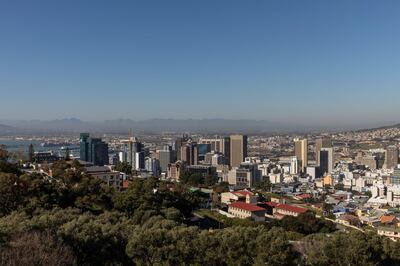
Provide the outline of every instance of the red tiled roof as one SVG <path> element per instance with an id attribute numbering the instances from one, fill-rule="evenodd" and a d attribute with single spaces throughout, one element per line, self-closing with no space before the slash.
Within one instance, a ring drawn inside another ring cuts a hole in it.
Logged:
<path id="1" fill-rule="evenodd" d="M 235 202 L 231 204 L 230 203 L 229 207 L 232 207 L 241 209 L 252 212 L 259 211 L 264 211 L 265 209 L 256 205 L 249 204 L 244 202 Z"/>
<path id="2" fill-rule="evenodd" d="M 396 217 L 397 216 L 391 215 L 383 215 L 382 217 L 381 215 L 380 222 L 383 223 L 393 223 L 395 221 Z"/>
<path id="3" fill-rule="evenodd" d="M 278 209 L 280 209 L 292 212 L 299 213 L 303 213 L 307 211 L 307 209 L 291 205 L 285 204 L 279 204 L 279 205 L 275 207 Z"/>
<path id="4" fill-rule="evenodd" d="M 234 194 L 238 196 L 244 196 L 251 195 L 249 196 L 255 195 L 251 192 L 246 190 L 241 190 L 232 192 Z"/>
<path id="5" fill-rule="evenodd" d="M 273 202 L 265 202 L 263 203 L 271 207 L 275 207 L 279 205 L 279 203 Z"/>
<path id="6" fill-rule="evenodd" d="M 313 197 L 309 194 L 299 194 L 301 195 L 297 195 L 297 198 L 303 199 L 307 199 Z"/>

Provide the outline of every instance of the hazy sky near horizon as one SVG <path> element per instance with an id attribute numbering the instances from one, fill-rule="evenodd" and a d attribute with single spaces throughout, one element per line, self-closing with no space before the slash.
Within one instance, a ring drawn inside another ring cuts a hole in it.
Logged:
<path id="1" fill-rule="evenodd" d="M 334 124 L 398 122 L 400 91 L 400 1 L 393 0 L 377 1 L 362 0 L 312 1 L 258 0 L 246 1 L 226 0 L 110 1 L 94 0 L 32 1 L 6 0 L 0 3 L 0 119 L 49 119 L 76 117 L 86 120 L 129 118 L 137 120 L 151 118 L 250 118 L 284 122 Z"/>

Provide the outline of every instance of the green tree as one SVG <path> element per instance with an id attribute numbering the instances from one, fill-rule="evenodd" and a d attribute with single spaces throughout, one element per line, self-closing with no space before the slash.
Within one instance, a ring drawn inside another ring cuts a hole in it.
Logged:
<path id="1" fill-rule="evenodd" d="M 65 151 L 65 161 L 70 161 L 70 149 L 67 147 Z"/>
<path id="2" fill-rule="evenodd" d="M 336 185 L 335 183 L 334 189 L 337 190 L 344 190 L 344 184 L 342 183 L 337 183 Z"/>
<path id="3" fill-rule="evenodd" d="M 297 217 L 289 216 L 285 216 L 282 220 L 278 221 L 274 221 L 273 225 L 277 226 L 282 227 L 288 231 L 298 232 L 306 235 L 316 233 L 327 233 L 332 232 L 336 230 L 335 224 L 327 220 L 320 219 L 316 217 L 314 213 L 308 211 L 301 214 Z"/>
<path id="4" fill-rule="evenodd" d="M 268 191 L 272 191 L 271 190 L 272 185 L 269 179 L 268 178 L 264 178 L 263 180 L 255 184 L 255 187 L 260 190 L 268 192 Z"/>
<path id="5" fill-rule="evenodd" d="M 16 235 L 2 248 L 0 248 L 0 265 L 20 266 L 43 265 L 66 266 L 77 265 L 75 256 L 71 248 L 60 241 L 54 236 L 48 232 L 31 232 Z"/>
<path id="6" fill-rule="evenodd" d="M 21 180 L 21 179 L 14 174 L 0 173 L 0 215 L 6 215 L 17 209 L 24 199 L 23 195 L 25 194 L 26 188 L 25 184 Z"/>
<path id="7" fill-rule="evenodd" d="M 29 145 L 28 158 L 30 163 L 31 161 L 31 163 L 34 162 L 34 147 L 32 143 Z"/>
<path id="8" fill-rule="evenodd" d="M 129 175 L 132 174 L 132 165 L 131 167 L 130 163 L 126 162 L 118 162 L 113 168 L 113 170 L 117 171 L 122 172 Z"/>
<path id="9" fill-rule="evenodd" d="M 324 235 L 314 235 L 307 238 L 302 244 L 305 248 L 305 261 L 307 265 L 390 265 L 399 265 L 398 251 L 392 252 L 392 248 L 398 249 L 399 245 L 394 245 L 386 251 L 385 248 L 387 241 L 378 236 L 374 233 L 364 233 L 357 231 L 351 231 L 347 233 L 342 233 L 342 232 L 333 234 L 328 237 Z"/>

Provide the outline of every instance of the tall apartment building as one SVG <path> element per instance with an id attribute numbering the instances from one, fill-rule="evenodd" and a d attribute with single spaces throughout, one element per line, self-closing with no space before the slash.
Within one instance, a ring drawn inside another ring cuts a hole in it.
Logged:
<path id="1" fill-rule="evenodd" d="M 385 164 L 387 169 L 392 169 L 397 167 L 399 160 L 399 151 L 397 147 L 397 146 L 392 145 L 394 146 L 388 146 L 385 152 Z"/>
<path id="2" fill-rule="evenodd" d="M 245 135 L 231 135 L 230 138 L 230 166 L 233 167 L 239 167 L 244 160 L 247 155 L 247 136 Z"/>
<path id="3" fill-rule="evenodd" d="M 306 139 L 294 139 L 295 151 L 295 155 L 299 161 L 300 165 L 300 168 L 302 172 L 305 172 L 306 168 L 308 164 L 308 140 Z"/>
<path id="4" fill-rule="evenodd" d="M 315 144 L 315 152 L 316 164 L 319 165 L 320 163 L 320 152 L 322 148 L 332 148 L 332 141 L 330 137 L 320 137 L 322 138 L 317 138 Z"/>

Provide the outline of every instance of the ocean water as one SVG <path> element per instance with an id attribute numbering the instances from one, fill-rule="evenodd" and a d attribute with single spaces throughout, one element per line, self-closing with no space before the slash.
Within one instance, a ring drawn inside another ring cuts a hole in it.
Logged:
<path id="1" fill-rule="evenodd" d="M 4 139 L 0 139 L 0 145 L 5 145 L 8 151 L 14 152 L 15 151 L 22 151 L 27 153 L 29 148 L 29 145 L 31 144 L 35 145 L 34 146 L 35 151 L 43 151 L 43 147 L 40 146 L 40 143 L 41 142 L 32 140 L 33 141 L 27 140 L 16 140 Z"/>
<path id="2" fill-rule="evenodd" d="M 0 137 L 0 145 L 5 145 L 7 150 L 11 152 L 21 152 L 26 155 L 28 154 L 30 144 L 33 144 L 35 153 L 36 152 L 41 152 L 50 151 L 54 153 L 59 155 L 64 156 L 65 152 L 59 147 L 42 147 L 40 141 L 32 140 L 25 140 L 5 139 L 1 139 Z M 70 146 L 71 155 L 74 156 L 79 156 L 79 151 L 78 146 Z"/>

